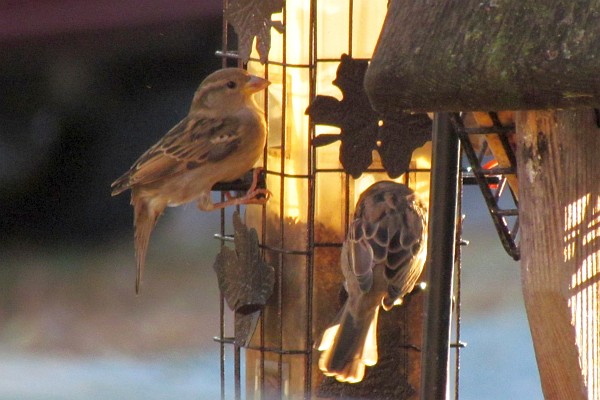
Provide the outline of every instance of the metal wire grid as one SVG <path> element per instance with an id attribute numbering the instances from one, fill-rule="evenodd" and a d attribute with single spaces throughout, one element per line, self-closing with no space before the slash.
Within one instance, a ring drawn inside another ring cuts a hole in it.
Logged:
<path id="1" fill-rule="evenodd" d="M 268 251 L 277 254 L 276 285 L 278 292 L 273 294 L 277 297 L 278 343 L 276 347 L 267 347 L 265 343 L 265 315 L 261 313 L 258 335 L 260 339 L 259 346 L 246 346 L 247 349 L 260 351 L 260 360 L 259 371 L 261 393 L 265 394 L 265 353 L 275 354 L 277 358 L 278 397 L 282 398 L 283 355 L 298 355 L 304 357 L 304 397 L 309 399 L 311 390 L 312 336 L 311 326 L 312 314 L 312 277 L 313 251 L 314 247 L 340 244 L 314 244 L 313 225 L 310 220 L 307 227 L 306 248 L 301 249 L 295 248 L 292 242 L 290 247 L 286 242 L 284 220 L 280 217 L 279 226 L 280 235 L 279 239 L 280 247 L 265 245 L 267 232 L 266 211 L 263 206 L 262 217 L 262 230 L 261 245 L 263 252 Z M 305 331 L 307 347 L 299 349 L 284 349 L 283 343 L 282 304 L 284 296 L 283 292 L 282 271 L 286 265 L 285 255 L 296 255 L 306 257 L 307 270 L 306 279 L 306 312 L 308 322 Z M 225 337 L 225 312 L 223 296 L 221 296 L 219 337 L 214 339 L 220 343 L 221 398 L 226 399 L 226 383 L 225 364 L 226 344 L 234 347 L 234 396 L 236 400 L 242 398 L 241 387 L 241 359 L 240 348 L 231 337 Z M 270 168 L 267 164 L 267 149 L 265 149 L 264 157 L 266 174 L 277 176 L 281 183 L 279 193 L 274 193 L 281 199 L 285 198 L 285 186 L 282 180 L 291 178 L 304 179 L 309 181 L 308 206 L 309 221 L 314 214 L 314 149 L 308 154 L 311 170 L 308 175 L 286 174 L 285 157 L 281 157 L 280 173 Z M 223 25 L 223 49 L 216 54 L 222 58 L 223 67 L 235 64 L 241 68 L 243 63 L 239 60 L 237 52 L 229 50 L 229 44 L 231 38 L 227 22 L 224 18 Z M 268 79 L 269 70 L 268 65 L 278 65 L 283 67 L 283 91 L 281 108 L 282 112 L 282 126 L 285 126 L 286 116 L 286 98 L 285 94 L 286 80 L 285 68 L 292 66 L 285 64 L 286 47 L 286 41 L 284 37 L 283 44 L 284 61 L 280 63 L 269 62 L 265 70 L 265 78 Z M 310 96 L 314 98 L 314 72 L 310 65 L 294 65 L 293 67 L 309 68 L 311 71 Z M 286 154 L 286 145 L 285 128 L 280 131 L 281 154 Z M 225 235 L 226 220 L 224 211 L 221 211 L 221 235 Z M 268 121 L 268 100 L 265 96 L 264 107 Z M 284 216 L 284 203 L 280 202 L 279 215 Z M 284 2 L 283 13 L 283 26 L 287 15 Z M 224 9 L 227 9 L 228 1 L 224 0 Z M 311 141 L 313 135 L 311 131 Z"/>
<path id="2" fill-rule="evenodd" d="M 276 286 L 279 290 L 273 295 L 277 297 L 278 342 L 276 346 L 267 346 L 265 342 L 265 315 L 261 313 L 258 333 L 260 340 L 258 346 L 246 346 L 246 349 L 259 351 L 259 382 L 261 397 L 265 399 L 265 356 L 268 352 L 277 356 L 277 386 L 278 398 L 283 398 L 283 356 L 303 356 L 304 372 L 304 399 L 312 398 L 312 350 L 313 338 L 312 329 L 314 253 L 318 248 L 341 248 L 342 243 L 338 241 L 315 241 L 315 183 L 319 174 L 342 174 L 344 178 L 344 192 L 342 197 L 344 221 L 343 227 L 347 230 L 350 218 L 351 178 L 340 168 L 318 168 L 316 164 L 316 148 L 311 145 L 315 135 L 314 127 L 311 126 L 309 137 L 308 156 L 309 174 L 294 174 L 286 173 L 285 157 L 281 157 L 281 164 L 278 171 L 268 165 L 267 148 L 264 155 L 266 174 L 275 176 L 281 181 L 279 194 L 281 200 L 285 198 L 285 179 L 303 179 L 307 181 L 308 215 L 305 248 L 295 248 L 293 243 L 286 243 L 284 220 L 280 216 L 279 227 L 279 246 L 275 247 L 266 244 L 267 224 L 266 208 L 262 210 L 262 228 L 261 246 L 263 253 L 268 252 L 276 255 L 278 266 L 276 270 Z M 282 272 L 286 267 L 286 258 L 289 255 L 306 257 L 306 300 L 305 309 L 307 322 L 303 333 L 306 346 L 302 348 L 285 349 L 283 343 L 284 334 L 282 321 L 283 299 L 285 295 L 283 291 Z M 226 358 L 228 347 L 233 350 L 233 378 L 234 396 L 236 400 L 242 398 L 242 356 L 240 346 L 236 344 L 234 338 L 226 336 L 226 313 L 224 297 L 220 296 L 220 319 L 219 336 L 214 338 L 220 345 L 220 367 L 221 399 L 227 399 L 228 393 L 226 367 Z M 306 65 L 286 64 L 286 41 L 284 36 L 283 43 L 283 62 L 267 62 L 264 76 L 268 79 L 269 65 L 276 65 L 283 68 L 282 119 L 282 126 L 285 127 L 286 113 L 286 95 L 285 90 L 286 68 L 307 68 L 310 73 L 310 99 L 316 96 L 316 62 L 340 62 L 333 59 L 317 59 L 315 35 L 317 27 L 315 13 L 317 0 L 311 0 L 310 38 L 311 42 L 310 62 Z M 232 40 L 232 34 L 225 19 L 223 21 L 222 50 L 216 53 L 222 60 L 222 66 L 243 66 L 236 51 L 231 51 L 229 45 Z M 455 305 L 455 342 L 450 346 L 455 348 L 455 399 L 459 398 L 458 376 L 460 349 L 464 346 L 460 341 L 460 290 Z M 225 238 L 228 224 L 225 212 L 221 210 L 220 237 Z M 348 25 L 349 33 L 348 53 L 352 57 L 352 40 L 353 22 L 351 17 Z M 281 154 L 285 154 L 286 150 L 285 128 L 280 131 Z M 410 173 L 431 171 L 411 167 L 405 176 L 407 185 Z M 268 118 L 268 100 L 265 95 L 264 108 Z M 279 215 L 284 216 L 284 203 L 281 201 Z M 287 15 L 284 1 L 283 12 L 283 26 Z M 348 0 L 348 5 L 352 16 L 353 0 Z M 374 168 L 367 172 L 385 172 L 385 170 Z M 229 0 L 224 0 L 225 9 Z M 459 270 L 460 271 L 460 258 L 458 260 Z M 458 282 L 460 285 L 460 272 Z"/>

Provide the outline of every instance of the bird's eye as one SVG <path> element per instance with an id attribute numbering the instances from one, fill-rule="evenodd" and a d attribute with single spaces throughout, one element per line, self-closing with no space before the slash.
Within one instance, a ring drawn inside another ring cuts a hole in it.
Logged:
<path id="1" fill-rule="evenodd" d="M 226 85 L 228 88 L 232 89 L 236 88 L 237 85 L 236 82 L 232 81 L 228 81 Z"/>

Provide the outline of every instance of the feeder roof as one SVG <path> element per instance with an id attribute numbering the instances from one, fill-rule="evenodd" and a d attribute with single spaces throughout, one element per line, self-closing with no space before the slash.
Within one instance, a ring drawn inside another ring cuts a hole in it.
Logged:
<path id="1" fill-rule="evenodd" d="M 454 111 L 491 110 L 548 109 L 579 107 L 598 107 L 600 103 L 600 0 L 391 0 L 379 41 L 365 79 L 366 90 L 373 105 L 378 111 L 388 113 L 402 110 L 421 111 Z"/>

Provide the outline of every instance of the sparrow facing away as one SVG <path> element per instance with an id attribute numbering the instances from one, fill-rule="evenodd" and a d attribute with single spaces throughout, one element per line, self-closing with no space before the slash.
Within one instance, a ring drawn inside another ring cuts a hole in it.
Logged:
<path id="1" fill-rule="evenodd" d="M 199 209 L 207 211 L 239 204 L 263 204 L 271 194 L 266 189 L 256 189 L 257 174 L 255 169 L 254 181 L 245 196 L 238 198 L 227 197 L 229 201 L 213 204 L 210 195 L 211 188 L 218 182 L 227 182 L 236 180 L 253 167 L 262 154 L 265 145 L 266 133 L 264 117 L 254 102 L 252 95 L 266 88 L 271 82 L 249 74 L 244 69 L 226 68 L 217 71 L 206 77 L 195 92 L 188 115 L 137 160 L 129 170 L 112 184 L 112 196 L 131 188 L 131 203 L 134 208 L 135 241 L 137 270 L 136 293 L 139 293 L 149 238 L 157 220 L 167 206 L 175 206 L 195 201 Z"/>
<path id="2" fill-rule="evenodd" d="M 356 210 L 341 252 L 341 268 L 345 278 L 345 288 L 348 294 L 347 300 L 330 327 L 326 329 L 317 349 L 322 352 L 319 361 L 319 368 L 328 376 L 334 376 L 338 381 L 354 383 L 363 380 L 366 366 L 376 365 L 378 359 L 377 342 L 377 320 L 380 305 L 387 311 L 400 302 L 403 297 L 412 290 L 422 272 L 426 255 L 427 227 L 425 207 L 421 204 L 413 190 L 402 184 L 389 181 L 382 181 L 374 184 L 362 193 L 357 203 Z"/>

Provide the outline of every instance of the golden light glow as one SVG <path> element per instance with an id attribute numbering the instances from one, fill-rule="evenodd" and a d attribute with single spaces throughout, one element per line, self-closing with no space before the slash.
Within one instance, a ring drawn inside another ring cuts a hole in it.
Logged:
<path id="1" fill-rule="evenodd" d="M 583 237 L 582 244 L 585 245 L 593 243 L 597 238 L 600 238 L 600 196 L 597 196 L 595 200 L 596 200 L 592 207 L 590 221 L 586 225 L 586 235 Z"/>
<path id="2" fill-rule="evenodd" d="M 355 58 L 366 58 L 370 59 L 378 39 L 378 34 L 381 30 L 385 16 L 385 12 L 380 12 L 387 8 L 388 0 L 353 0 L 353 17 L 352 56 Z"/>
<path id="3" fill-rule="evenodd" d="M 567 205 L 564 210 L 564 220 L 565 232 L 564 241 L 565 245 L 564 250 L 564 260 L 565 262 L 574 257 L 577 246 L 576 243 L 576 239 L 580 236 L 581 230 L 581 225 L 586 213 L 590 199 L 590 194 L 588 194 Z"/>
<path id="4" fill-rule="evenodd" d="M 369 187 L 376 181 L 374 174 L 364 174 L 354 181 L 355 196 L 354 201 L 355 205 L 361 193 L 365 191 Z"/>
<path id="5" fill-rule="evenodd" d="M 283 35 L 272 28 L 268 65 L 262 65 L 257 61 L 248 62 L 248 70 L 255 75 L 266 77 L 271 83 L 263 100 L 268 127 L 266 159 L 261 160 L 267 171 L 267 187 L 274 194 L 266 205 L 266 223 L 260 207 L 247 207 L 246 224 L 257 229 L 260 237 L 264 237 L 267 245 L 304 250 L 301 240 L 306 240 L 307 225 L 313 220 L 314 242 L 342 242 L 347 228 L 347 216 L 352 214 L 358 195 L 376 181 L 389 178 L 385 172 L 366 172 L 358 179 L 354 180 L 343 172 L 339 161 L 339 142 L 314 149 L 310 146 L 311 135 L 309 119 L 305 112 L 315 94 L 331 96 L 341 100 L 342 92 L 333 85 L 342 53 L 357 59 L 371 58 L 387 9 L 387 0 L 321 0 L 314 2 L 307 0 L 286 0 L 285 13 L 273 14 L 272 19 L 284 22 L 285 28 Z M 370 327 L 362 358 L 336 379 L 349 382 L 357 382 L 363 379 L 366 366 L 377 363 L 376 321 Z M 290 290 L 298 295 L 293 304 L 301 305 L 305 291 L 290 289 L 286 284 L 293 281 L 308 268 L 305 256 L 281 257 L 286 267 L 281 269 L 284 294 L 289 298 Z M 319 248 L 320 257 L 314 256 L 314 297 L 322 289 L 316 276 L 325 268 L 338 268 L 339 250 L 333 247 Z M 306 322 L 299 317 L 281 322 L 283 334 L 276 346 L 298 348 L 298 344 L 290 342 L 301 336 L 298 332 L 304 331 Z M 411 172 L 409 176 L 401 176 L 396 181 L 407 183 L 416 190 L 426 190 L 424 197 L 428 199 L 429 173 Z M 304 369 L 301 358 L 290 358 L 290 369 L 299 373 L 291 375 L 289 386 L 292 393 L 304 389 L 302 373 Z M 430 146 L 416 151 L 411 164 L 418 168 L 429 168 Z M 339 326 L 334 326 L 326 331 L 319 347 L 325 356 L 331 352 L 332 343 Z M 332 304 L 313 303 L 314 315 L 325 315 L 334 312 Z M 319 125 L 315 127 L 315 135 L 339 133 L 339 128 Z M 255 380 L 259 368 L 249 362 L 246 373 Z M 375 153 L 372 168 L 382 168 Z M 266 310 L 264 323 L 276 313 Z M 314 215 L 310 215 L 309 203 L 314 199 Z M 270 343 L 269 331 L 265 329 L 265 343 Z M 321 265 L 325 254 L 329 255 L 327 265 Z M 251 58 L 259 59 L 254 45 Z M 247 360 L 258 356 L 249 350 Z M 325 366 L 321 359 L 318 365 L 322 371 Z M 287 307 L 288 299 L 278 299 Z M 311 3 L 316 9 L 311 11 Z"/>
<path id="6" fill-rule="evenodd" d="M 379 310 L 379 307 L 376 307 L 375 315 L 369 328 L 365 341 L 365 345 L 362 352 L 362 363 L 368 366 L 372 366 L 376 364 L 378 360 L 377 332 L 377 326 Z"/>
<path id="7" fill-rule="evenodd" d="M 593 197 L 589 193 L 564 207 L 564 263 L 573 263 L 577 259 L 584 258 L 580 265 L 573 265 L 575 271 L 571 276 L 569 307 L 571 311 L 571 322 L 575 329 L 576 343 L 589 398 L 596 398 L 600 395 L 597 391 L 600 386 L 600 379 L 595 372 L 595 360 L 600 358 L 597 342 L 600 337 L 600 307 L 598 303 L 600 296 L 600 246 L 596 243 L 600 236 L 600 196 Z"/>
<path id="8" fill-rule="evenodd" d="M 595 362 L 600 356 L 596 343 L 600 337 L 600 309 L 597 302 L 600 297 L 600 257 L 600 251 L 596 251 L 585 259 L 580 267 L 572 277 L 573 288 L 575 293 L 570 299 L 570 304 L 572 320 L 571 322 L 575 328 L 576 334 L 576 342 L 579 354 L 579 359 L 588 391 L 589 398 L 598 398 L 600 392 L 592 393 L 600 388 L 600 379 L 595 372 Z"/>
<path id="9" fill-rule="evenodd" d="M 365 364 L 360 362 L 356 362 L 352 364 L 351 369 L 346 375 L 340 375 L 336 376 L 336 380 L 341 381 L 339 382 L 356 383 L 362 381 L 365 373 Z"/>
<path id="10" fill-rule="evenodd" d="M 332 326 L 325 330 L 320 344 L 318 348 L 319 351 L 322 351 L 331 348 L 332 344 L 333 344 L 333 340 L 339 329 L 339 324 Z"/>
<path id="11" fill-rule="evenodd" d="M 419 196 L 425 206 L 429 204 L 430 181 L 431 155 L 431 142 L 427 142 L 425 145 L 415 150 L 413 154 L 410 167 L 417 170 L 423 170 L 423 172 L 409 172 L 407 177 L 405 173 L 399 177 L 394 179 L 390 179 L 386 173 L 382 172 L 367 172 L 362 174 L 359 178 L 354 180 L 354 205 L 358 200 L 360 194 L 376 181 L 384 180 L 392 180 L 401 183 L 407 183 Z M 382 168 L 381 161 L 377 152 L 373 152 L 373 167 Z"/>
<path id="12" fill-rule="evenodd" d="M 273 14 L 273 20 L 286 21 L 286 36 L 272 29 L 269 60 L 287 64 L 286 68 L 269 64 L 268 79 L 272 82 L 268 89 L 268 107 L 269 131 L 267 168 L 272 171 L 283 172 L 287 175 L 307 175 L 309 171 L 307 155 L 309 150 L 309 121 L 305 113 L 310 101 L 309 63 L 314 61 L 316 68 L 315 93 L 342 98 L 341 92 L 332 84 L 338 67 L 341 54 L 349 53 L 356 58 L 370 58 L 384 19 L 387 2 L 383 0 L 357 0 L 347 3 L 336 0 L 321 0 L 317 2 L 316 17 L 316 40 L 318 59 L 310 57 L 310 1 L 286 1 L 286 17 L 281 13 Z M 320 215 L 329 214 L 333 216 L 322 221 L 338 228 L 342 220 L 342 211 L 337 203 L 331 201 L 332 192 L 339 193 L 343 190 L 343 180 L 335 174 L 329 174 L 317 188 L 317 200 Z M 301 201 L 303 187 L 298 187 L 298 180 L 287 180 L 284 185 L 286 216 L 304 221 L 306 202 Z M 339 142 L 317 149 L 316 155 L 318 168 L 339 169 Z M 358 195 L 377 177 L 364 174 L 350 190 Z M 248 69 L 254 74 L 265 75 L 265 67 L 256 62 L 249 62 Z M 317 135 L 323 133 L 339 133 L 339 128 L 318 125 L 315 129 Z M 271 179 L 268 186 L 274 194 L 280 191 L 280 184 Z M 272 198 L 268 207 L 275 211 L 280 205 Z M 254 48 L 252 57 L 259 57 Z"/>
<path id="13" fill-rule="evenodd" d="M 341 52 L 347 52 L 349 25 L 349 7 L 346 2 L 338 0 L 319 0 L 318 4 L 317 27 L 318 38 L 317 39 L 317 51 L 321 59 L 339 59 Z"/>

